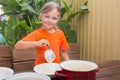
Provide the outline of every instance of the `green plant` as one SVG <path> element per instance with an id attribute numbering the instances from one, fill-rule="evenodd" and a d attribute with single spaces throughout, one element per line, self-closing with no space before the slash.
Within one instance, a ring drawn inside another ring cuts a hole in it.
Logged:
<path id="1" fill-rule="evenodd" d="M 5 35 L 7 45 L 14 46 L 14 45 L 16 42 L 17 41 L 27 34 L 40 26 L 41 24 L 38 18 L 39 13 L 39 9 L 46 3 L 45 1 L 47 0 L 1 0 L 0 2 L 3 6 L 4 11 L 6 15 L 10 16 L 10 18 L 7 23 L 6 21 L 4 22 L 2 22 L 0 23 L 4 26 L 2 26 L 4 37 Z M 4 23 L 4 25 L 2 24 Z"/>
<path id="2" fill-rule="evenodd" d="M 73 0 L 71 0 L 71 2 L 69 5 L 66 1 L 65 3 L 65 0 L 62 0 L 62 1 L 64 5 L 61 9 L 61 18 L 58 24 L 58 25 L 60 28 L 61 29 L 62 29 L 66 37 L 68 42 L 71 43 L 76 43 L 77 41 L 77 35 L 75 31 L 71 29 L 70 21 L 71 23 L 71 21 L 76 15 L 81 14 L 81 15 L 87 12 L 88 12 L 87 4 L 87 0 L 81 5 L 79 10 L 73 13 L 70 13 L 71 7 L 72 9 L 72 5 L 73 1 L 72 3 Z M 64 17 L 64 14 L 66 18 L 62 18 Z M 66 14 L 68 15 L 65 15 Z"/>
<path id="3" fill-rule="evenodd" d="M 61 10 L 61 17 L 59 22 L 58 25 L 60 28 L 61 29 L 62 29 L 65 34 L 67 38 L 68 42 L 76 42 L 77 38 L 76 37 L 76 32 L 72 30 L 71 31 L 71 27 L 70 24 L 69 24 L 72 18 L 76 16 L 76 15 L 80 13 L 80 11 L 78 11 L 69 15 L 69 16 L 66 17 L 68 18 L 64 18 L 64 14 L 68 13 L 70 10 L 72 6 L 72 4 L 67 4 L 67 2 L 65 0 L 0 0 L 0 4 L 4 5 L 3 6 L 3 7 L 5 14 L 3 15 L 7 15 L 11 17 L 10 18 L 6 23 L 6 21 L 2 22 L 0 22 L 0 25 L 2 25 L 3 33 L 6 39 L 6 44 L 12 46 L 14 46 L 17 41 L 32 31 L 40 27 L 41 25 L 41 21 L 39 19 L 39 11 L 44 4 L 50 1 L 55 1 L 59 3 L 61 2 L 59 1 L 61 1 L 65 4 L 64 5 Z M 72 1 L 74 0 L 70 0 Z"/>

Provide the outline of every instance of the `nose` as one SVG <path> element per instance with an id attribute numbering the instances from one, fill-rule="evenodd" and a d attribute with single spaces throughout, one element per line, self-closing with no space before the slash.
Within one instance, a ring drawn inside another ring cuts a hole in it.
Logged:
<path id="1" fill-rule="evenodd" d="M 50 18 L 49 17 L 48 22 L 52 22 L 52 19 Z"/>

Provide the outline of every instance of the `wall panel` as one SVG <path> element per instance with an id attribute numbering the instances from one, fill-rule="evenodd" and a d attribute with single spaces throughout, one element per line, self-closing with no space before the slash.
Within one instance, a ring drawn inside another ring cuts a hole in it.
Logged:
<path id="1" fill-rule="evenodd" d="M 72 25 L 72 29 L 76 30 L 76 31 L 78 35 L 78 42 L 80 46 L 80 59 L 83 59 L 98 62 L 96 61 L 101 61 L 115 59 L 120 59 L 120 25 L 120 8 L 119 10 L 120 4 L 120 0 L 88 0 L 88 3 L 89 13 L 86 14 L 81 16 L 82 15 L 79 15 L 73 19 L 71 25 Z M 79 9 L 79 7 L 84 0 L 74 0 L 73 10 L 71 11 L 75 11 Z"/>

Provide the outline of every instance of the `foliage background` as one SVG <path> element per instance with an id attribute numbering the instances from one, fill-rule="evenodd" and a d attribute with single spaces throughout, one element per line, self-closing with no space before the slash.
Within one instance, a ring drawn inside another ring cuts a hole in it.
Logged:
<path id="1" fill-rule="evenodd" d="M 71 43 L 77 42 L 77 36 L 76 32 L 71 29 L 71 27 L 70 23 L 72 18 L 76 16 L 76 15 L 84 12 L 84 13 L 88 11 L 84 9 L 83 8 L 83 12 L 81 9 L 75 12 L 70 14 L 69 11 L 71 10 L 72 6 L 72 4 L 73 0 L 72 0 L 68 3 L 67 4 L 66 0 L 0 0 L 0 4 L 4 5 L 3 6 L 3 9 L 5 13 L 4 15 L 6 15 L 10 16 L 10 19 L 8 21 L 0 22 L 1 28 L 2 26 L 3 33 L 6 39 L 6 44 L 12 46 L 14 46 L 16 42 L 29 33 L 38 28 L 42 25 L 41 21 L 39 19 L 39 15 L 41 7 L 46 3 L 50 1 L 54 1 L 58 3 L 59 4 L 64 4 L 61 7 L 61 18 L 58 24 L 59 28 L 62 29 L 65 34 L 66 37 L 68 42 Z M 65 14 L 66 14 L 68 15 L 64 17 Z M 69 16 L 68 14 L 69 12 Z"/>

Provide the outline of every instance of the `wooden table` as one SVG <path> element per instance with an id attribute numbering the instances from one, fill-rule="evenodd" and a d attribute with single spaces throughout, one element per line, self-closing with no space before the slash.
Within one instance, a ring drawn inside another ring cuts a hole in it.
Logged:
<path id="1" fill-rule="evenodd" d="M 100 69 L 100 71 L 96 73 L 96 80 L 120 80 L 120 60 L 108 60 L 110 61 L 97 62 L 98 65 Z M 52 76 L 51 79 L 52 80 L 60 80 L 56 77 Z"/>
<path id="2" fill-rule="evenodd" d="M 98 62 L 97 64 L 99 65 L 100 69 L 100 70 L 96 75 L 96 80 L 120 80 L 120 60 L 109 60 L 111 61 Z"/>
<path id="3" fill-rule="evenodd" d="M 100 69 L 100 71 L 96 73 L 96 80 L 120 80 L 120 60 L 111 60 L 107 61 L 99 62 L 97 63 Z M 54 78 L 51 79 L 54 80 L 58 80 L 60 79 Z"/>

